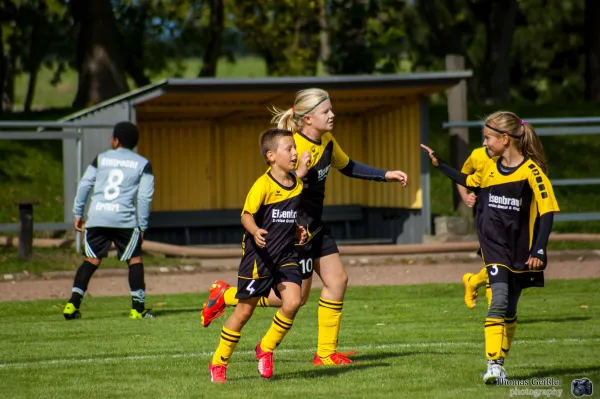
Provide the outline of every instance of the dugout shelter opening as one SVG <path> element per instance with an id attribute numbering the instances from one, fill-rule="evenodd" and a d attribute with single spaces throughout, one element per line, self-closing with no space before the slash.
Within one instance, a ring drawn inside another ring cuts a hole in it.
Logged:
<path id="1" fill-rule="evenodd" d="M 428 141 L 428 95 L 443 91 L 472 76 L 470 71 L 387 75 L 222 79 L 203 78 L 191 79 L 168 79 L 128 93 L 67 117 L 63 121 L 114 123 L 125 120 L 138 124 L 141 139 L 136 151 L 151 160 L 155 177 L 155 193 L 147 239 L 161 242 L 184 245 L 238 244 L 241 238 L 240 212 L 250 186 L 266 169 L 258 148 L 258 135 L 270 126 L 270 106 L 287 109 L 292 106 L 296 91 L 317 86 L 329 92 L 336 117 L 333 134 L 341 147 L 352 159 L 381 168 L 404 170 L 409 176 L 409 187 L 347 178 L 336 171 L 330 172 L 327 182 L 324 217 L 340 243 L 422 243 L 423 235 L 430 233 L 428 160 L 419 148 L 419 143 Z M 83 163 L 84 169 L 99 152 L 109 149 L 110 129 L 85 129 L 83 136 Z M 65 184 L 66 203 L 72 204 L 77 185 Z M 64 154 L 75 153 L 74 142 L 64 140 Z M 65 171 L 69 170 L 71 159 L 65 156 Z"/>

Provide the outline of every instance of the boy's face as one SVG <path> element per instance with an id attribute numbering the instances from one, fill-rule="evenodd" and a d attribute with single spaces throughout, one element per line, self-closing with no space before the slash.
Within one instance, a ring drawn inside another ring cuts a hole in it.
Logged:
<path id="1" fill-rule="evenodd" d="M 119 145 L 119 140 L 117 139 L 113 136 L 111 136 L 111 148 L 113 149 L 117 149 Z"/>
<path id="2" fill-rule="evenodd" d="M 278 167 L 287 172 L 295 171 L 297 160 L 297 152 L 294 139 L 290 136 L 283 136 L 278 139 L 277 148 L 276 150 L 267 152 L 267 156 L 271 164 Z"/>

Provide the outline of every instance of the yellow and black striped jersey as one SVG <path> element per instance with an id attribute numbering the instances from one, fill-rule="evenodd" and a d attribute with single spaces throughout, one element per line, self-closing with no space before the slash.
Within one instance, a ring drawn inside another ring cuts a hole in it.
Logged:
<path id="1" fill-rule="evenodd" d="M 259 248 L 256 244 L 253 236 L 245 231 L 242 244 L 244 256 L 260 257 L 266 264 L 271 263 L 278 265 L 279 260 L 283 257 L 289 257 L 288 252 L 295 253 L 295 245 L 296 222 L 298 207 L 301 200 L 301 193 L 303 189 L 303 183 L 298 177 L 291 175 L 294 181 L 293 187 L 285 187 L 275 180 L 269 171 L 256 180 L 248 194 L 241 214 L 248 213 L 253 216 L 258 227 L 268 232 L 265 236 L 266 248 Z"/>
<path id="2" fill-rule="evenodd" d="M 330 132 L 323 134 L 320 141 L 315 141 L 307 137 L 300 132 L 293 134 L 299 158 L 305 151 L 309 152 L 311 157 L 308 174 L 303 178 L 304 186 L 302 193 L 302 199 L 298 213 L 298 223 L 306 228 L 309 235 L 316 234 L 320 229 L 322 225 L 322 217 L 325 194 L 325 185 L 327 176 L 332 166 L 337 169 L 343 169 L 350 161 L 349 157 L 342 150 Z"/>
<path id="3" fill-rule="evenodd" d="M 470 155 L 464 163 L 461 172 L 469 175 L 474 173 L 477 171 L 482 169 L 483 167 L 492 157 L 490 157 L 486 147 L 480 147 L 473 150 Z"/>
<path id="4" fill-rule="evenodd" d="M 477 212 L 477 230 L 485 265 L 496 264 L 505 266 L 514 271 L 524 271 L 529 269 L 525 263 L 529 257 L 532 245 L 535 241 L 539 216 L 549 212 L 560 212 L 550 181 L 537 164 L 526 157 L 518 167 L 508 168 L 500 165 L 500 160 L 489 159 L 482 168 L 467 177 L 466 184 L 470 187 L 480 187 Z"/>

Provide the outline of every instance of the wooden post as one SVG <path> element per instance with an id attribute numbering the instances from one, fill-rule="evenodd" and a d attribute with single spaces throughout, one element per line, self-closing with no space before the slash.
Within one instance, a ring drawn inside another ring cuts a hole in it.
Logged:
<path id="1" fill-rule="evenodd" d="M 30 257 L 32 252 L 33 230 L 33 206 L 40 203 L 37 201 L 22 201 L 18 202 L 19 216 L 19 246 L 18 251 L 19 259 L 24 260 L 28 260 Z"/>
<path id="2" fill-rule="evenodd" d="M 447 90 L 448 110 L 449 122 L 458 122 L 467 121 L 468 116 L 467 111 L 467 88 L 466 81 L 462 80 L 459 84 Z M 456 168 L 461 169 L 464 162 L 467 158 L 469 154 L 469 137 L 467 128 L 450 128 L 451 154 L 451 164 Z M 463 71 L 465 67 L 464 57 L 459 55 L 447 55 L 445 59 L 446 71 Z M 458 210 L 462 216 L 472 217 L 472 210 L 465 205 L 462 201 L 455 184 L 452 182 L 453 192 L 453 204 L 454 210 Z"/>

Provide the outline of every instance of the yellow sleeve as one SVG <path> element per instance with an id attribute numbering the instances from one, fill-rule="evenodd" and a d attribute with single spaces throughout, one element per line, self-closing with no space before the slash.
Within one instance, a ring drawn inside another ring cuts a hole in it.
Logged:
<path id="1" fill-rule="evenodd" d="M 261 206 L 265 201 L 267 194 L 268 188 L 267 183 L 263 177 L 260 177 L 254 184 L 247 195 L 245 203 L 243 208 L 242 215 L 247 212 L 253 215 L 257 213 Z"/>
<path id="2" fill-rule="evenodd" d="M 488 167 L 489 169 L 489 165 L 493 165 L 495 163 L 492 163 L 486 162 L 484 166 L 482 168 L 476 169 L 475 168 L 475 173 L 471 173 L 471 174 L 467 176 L 467 186 L 470 187 L 481 187 L 481 182 L 483 179 L 483 175 L 484 177 L 487 172 Z"/>
<path id="3" fill-rule="evenodd" d="M 470 175 L 474 173 L 476 170 L 476 169 L 473 162 L 472 155 L 472 153 L 467 159 L 463 165 L 461 171 L 462 173 Z"/>
<path id="4" fill-rule="evenodd" d="M 342 169 L 348 165 L 350 159 L 344 152 L 336 141 L 332 134 L 331 136 L 331 140 L 333 143 L 332 166 L 337 169 Z"/>
<path id="5" fill-rule="evenodd" d="M 553 212 L 559 212 L 560 210 L 553 191 L 553 188 L 549 180 L 542 170 L 536 165 L 533 162 L 532 165 L 536 167 L 530 169 L 531 171 L 528 180 L 530 186 L 534 194 L 535 199 L 537 203 L 538 211 L 540 216 L 546 213 Z"/>

